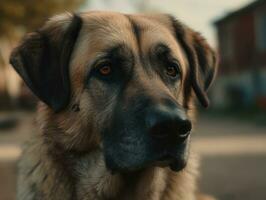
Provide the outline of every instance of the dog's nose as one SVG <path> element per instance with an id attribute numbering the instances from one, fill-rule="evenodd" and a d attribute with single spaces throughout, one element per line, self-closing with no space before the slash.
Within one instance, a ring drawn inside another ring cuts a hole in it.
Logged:
<path id="1" fill-rule="evenodd" d="M 153 107 L 149 109 L 148 110 L 146 117 L 146 123 L 148 130 L 149 134 L 154 138 L 159 139 L 177 139 L 180 141 L 184 141 L 189 135 L 192 128 L 192 125 L 186 114 L 183 110 L 179 109 L 176 106 L 175 108 L 162 105 L 158 105 L 160 106 Z"/>

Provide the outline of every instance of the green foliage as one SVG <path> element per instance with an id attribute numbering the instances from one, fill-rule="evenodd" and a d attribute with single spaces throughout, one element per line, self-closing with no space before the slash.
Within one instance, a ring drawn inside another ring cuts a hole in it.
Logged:
<path id="1" fill-rule="evenodd" d="M 66 11 L 72 11 L 80 6 L 85 0 L 0 0 L 0 36 L 14 33 L 18 27 L 27 31 L 35 29 L 41 25 L 47 18 L 55 14 Z"/>

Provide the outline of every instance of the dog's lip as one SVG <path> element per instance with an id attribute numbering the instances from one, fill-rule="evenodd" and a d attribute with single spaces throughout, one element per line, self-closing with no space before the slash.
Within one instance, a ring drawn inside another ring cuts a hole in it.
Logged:
<path id="1" fill-rule="evenodd" d="M 180 171 L 185 168 L 185 167 L 187 163 L 186 164 L 185 160 L 181 159 L 177 159 L 175 160 L 171 163 L 170 164 L 169 166 L 171 170 L 176 172 Z"/>
<path id="2" fill-rule="evenodd" d="M 185 168 L 186 164 L 186 161 L 182 159 L 168 159 L 166 160 L 160 161 L 156 161 L 154 166 L 163 167 L 161 168 L 168 167 L 173 171 L 178 172 Z"/>
<path id="3" fill-rule="evenodd" d="M 166 154 L 162 156 L 157 160 L 159 161 L 163 161 L 172 160 L 172 156 L 170 154 Z"/>
<path id="4" fill-rule="evenodd" d="M 163 167 L 168 167 L 172 170 L 176 172 L 177 172 L 181 170 L 186 167 L 186 162 L 182 155 L 177 155 L 170 152 L 165 151 L 159 158 L 155 163 L 156 166 Z"/>
<path id="5" fill-rule="evenodd" d="M 156 166 L 163 167 L 169 166 L 169 165 L 173 160 L 173 158 L 168 154 L 166 154 L 164 155 L 160 157 L 158 157 L 160 158 L 156 160 L 155 163 Z"/>

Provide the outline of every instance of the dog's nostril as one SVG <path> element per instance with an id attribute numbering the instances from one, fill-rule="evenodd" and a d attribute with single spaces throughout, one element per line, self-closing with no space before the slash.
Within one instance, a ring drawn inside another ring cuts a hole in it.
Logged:
<path id="1" fill-rule="evenodd" d="M 178 129 L 179 131 L 179 137 L 182 138 L 187 138 L 189 135 L 192 128 L 192 125 L 190 121 L 188 120 L 184 120 L 180 125 Z"/>

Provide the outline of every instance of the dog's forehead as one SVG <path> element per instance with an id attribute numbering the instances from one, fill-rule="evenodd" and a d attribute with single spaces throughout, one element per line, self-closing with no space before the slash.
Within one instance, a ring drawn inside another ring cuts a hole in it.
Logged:
<path id="1" fill-rule="evenodd" d="M 131 21 L 135 26 L 138 30 L 139 40 L 140 45 L 143 52 L 149 52 L 149 50 L 153 47 L 159 45 L 157 44 L 162 44 L 168 47 L 172 52 L 179 60 L 181 64 L 181 65 L 186 66 L 187 62 L 185 54 L 182 47 L 181 46 L 178 42 L 174 35 L 174 29 L 172 25 L 172 23 L 168 16 L 163 14 L 155 14 L 153 15 L 130 15 Z"/>
<path id="2" fill-rule="evenodd" d="M 95 12 L 82 13 L 83 22 L 83 34 L 84 39 L 89 41 L 91 46 L 94 51 L 107 48 L 110 46 L 114 46 L 116 43 L 121 44 L 125 44 L 134 50 L 139 51 L 138 45 L 141 45 L 144 51 L 154 44 L 157 43 L 164 43 L 169 46 L 173 48 L 173 49 L 178 47 L 173 45 L 176 41 L 172 33 L 172 27 L 170 21 L 166 16 L 162 14 L 152 15 L 145 15 L 141 14 L 129 15 L 113 12 Z M 142 40 L 140 44 L 138 40 Z"/>
<path id="3" fill-rule="evenodd" d="M 132 26 L 130 22 L 126 16 L 122 14 L 118 13 L 110 12 L 88 12 L 81 15 L 83 19 L 83 23 L 82 34 L 83 39 L 88 41 L 91 49 L 95 51 L 100 51 L 109 47 L 115 46 L 117 44 L 126 44 L 132 48 L 136 48 L 134 35 L 132 32 Z"/>
<path id="4" fill-rule="evenodd" d="M 78 66 L 88 66 L 88 61 L 95 59 L 99 55 L 108 49 L 116 46 L 122 44 L 126 46 L 136 55 L 144 54 L 147 55 L 151 48 L 159 44 L 164 44 L 169 47 L 179 60 L 182 66 L 186 66 L 187 62 L 182 49 L 174 37 L 173 30 L 170 19 L 165 15 L 161 14 L 153 15 L 145 15 L 141 14 L 129 15 L 113 12 L 98 12 L 91 12 L 81 13 L 80 15 L 83 21 L 83 26 L 79 37 L 77 46 L 78 46 L 77 50 L 74 57 L 74 63 L 79 63 Z"/>

